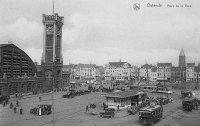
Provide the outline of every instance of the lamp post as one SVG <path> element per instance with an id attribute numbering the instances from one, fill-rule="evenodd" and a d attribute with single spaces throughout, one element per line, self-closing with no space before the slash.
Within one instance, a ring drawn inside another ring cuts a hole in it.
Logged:
<path id="1" fill-rule="evenodd" d="M 53 126 L 55 126 L 54 112 L 54 77 L 53 75 L 52 82 L 53 80 L 52 85 L 52 91 L 53 89 L 52 94 L 52 110 L 53 108 L 52 112 L 53 116 L 53 121 L 52 119 L 53 123 Z"/>
<path id="2" fill-rule="evenodd" d="M 52 111 L 53 119 L 52 120 L 53 126 L 55 126 L 54 112 L 54 71 L 55 73 L 54 68 L 54 64 L 53 67 L 53 74 L 52 75 L 48 75 L 48 78 L 51 83 L 50 79 L 51 80 L 52 78 Z"/>
<path id="3" fill-rule="evenodd" d="M 165 85 L 165 74 L 166 68 L 164 66 L 164 87 Z"/>
<path id="4" fill-rule="evenodd" d="M 199 71 L 199 66 L 197 66 L 197 89 L 199 89 L 198 79 Z"/>

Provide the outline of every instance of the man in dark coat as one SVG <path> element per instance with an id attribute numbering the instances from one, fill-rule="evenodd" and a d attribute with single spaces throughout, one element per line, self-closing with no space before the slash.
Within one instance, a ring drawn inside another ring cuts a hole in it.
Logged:
<path id="1" fill-rule="evenodd" d="M 17 108 L 15 106 L 14 109 L 14 113 L 16 113 Z"/>
<path id="2" fill-rule="evenodd" d="M 21 107 L 20 109 L 20 115 L 24 114 L 23 113 L 23 109 Z"/>

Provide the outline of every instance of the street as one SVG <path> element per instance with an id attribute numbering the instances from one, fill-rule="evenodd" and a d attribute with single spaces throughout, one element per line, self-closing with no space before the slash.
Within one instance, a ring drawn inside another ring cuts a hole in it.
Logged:
<path id="1" fill-rule="evenodd" d="M 55 120 L 55 126 L 96 126 L 126 126 L 141 125 L 138 121 L 138 114 L 133 115 L 129 115 L 125 110 L 120 111 L 116 111 L 114 118 L 100 118 L 98 115 L 99 112 L 102 111 L 102 103 L 105 102 L 105 98 L 102 96 L 103 92 L 97 92 L 80 96 L 77 96 L 73 98 L 62 98 L 62 95 L 66 93 L 63 92 L 54 93 L 54 105 L 55 113 L 54 111 Z M 37 96 L 34 96 L 26 98 L 25 97 L 19 100 L 20 107 L 17 107 L 17 112 L 18 113 L 14 114 L 13 110 L 9 108 L 9 105 L 5 106 L 6 107 L 0 106 L 0 126 L 52 126 L 53 124 L 52 122 L 53 114 L 49 115 L 38 116 L 30 114 L 30 109 L 40 104 L 52 104 L 52 93 L 48 94 L 45 94 Z M 182 111 L 180 95 L 180 91 L 176 91 L 172 94 L 173 102 L 166 105 L 164 105 L 164 111 L 162 120 L 156 123 L 155 122 L 155 126 L 186 126 L 190 124 L 194 126 L 198 125 L 197 121 L 200 114 L 200 111 L 186 112 Z M 89 109 L 89 112 L 85 112 L 86 106 L 90 104 L 95 104 L 97 108 L 93 109 Z M 147 95 L 155 97 L 159 96 L 163 96 L 163 94 L 151 93 Z M 9 101 L 16 105 L 16 98 L 13 98 Z M 24 115 L 20 115 L 19 110 L 22 106 Z M 40 103 L 39 101 L 39 96 L 43 97 Z M 199 92 L 196 92 L 196 95 L 199 95 Z M 191 121 L 185 121 L 186 118 Z"/>

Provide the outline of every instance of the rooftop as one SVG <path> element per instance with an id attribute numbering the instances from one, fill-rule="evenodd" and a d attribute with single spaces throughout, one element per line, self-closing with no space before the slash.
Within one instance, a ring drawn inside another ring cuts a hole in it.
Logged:
<path id="1" fill-rule="evenodd" d="M 152 68 L 153 67 L 152 64 L 145 64 L 140 67 L 142 68 Z"/>
<path id="2" fill-rule="evenodd" d="M 131 90 L 129 91 L 114 92 L 106 95 L 106 97 L 112 97 L 125 98 L 138 95 L 143 94 L 145 93 L 143 92 L 139 92 L 135 90 Z"/>
<path id="3" fill-rule="evenodd" d="M 96 65 L 94 64 L 79 64 L 78 63 L 77 68 L 96 68 Z"/>
<path id="4" fill-rule="evenodd" d="M 160 105 L 152 105 L 154 106 L 149 106 L 142 109 L 139 111 L 150 111 L 150 112 L 157 109 L 161 107 Z"/>
<path id="5" fill-rule="evenodd" d="M 0 44 L 0 48 L 4 46 L 8 45 L 10 44 Z"/>
<path id="6" fill-rule="evenodd" d="M 157 67 L 171 67 L 172 65 L 172 63 L 157 63 Z"/>
<path id="7" fill-rule="evenodd" d="M 194 67 L 195 65 L 195 63 L 187 63 L 187 67 Z"/>
<path id="8" fill-rule="evenodd" d="M 130 68 L 131 66 L 128 62 L 109 62 L 110 67 L 111 66 L 115 66 L 116 67 L 117 66 L 118 67 L 122 66 L 126 63 L 127 63 Z"/>
<path id="9" fill-rule="evenodd" d="M 157 67 L 152 67 L 151 72 L 157 72 Z"/>

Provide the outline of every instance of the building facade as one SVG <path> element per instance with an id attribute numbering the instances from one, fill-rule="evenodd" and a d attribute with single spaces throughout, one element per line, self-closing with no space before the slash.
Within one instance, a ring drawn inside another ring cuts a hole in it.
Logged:
<path id="1" fill-rule="evenodd" d="M 126 80 L 130 80 L 131 72 L 131 65 L 127 62 L 123 62 L 119 61 L 121 62 L 108 62 L 110 63 L 106 64 L 105 69 L 105 80 L 123 80 L 121 81 Z"/>
<path id="2" fill-rule="evenodd" d="M 200 69 L 200 65 L 196 66 L 195 67 L 195 63 L 187 63 L 186 72 L 186 81 L 189 82 L 200 82 L 199 76 L 200 78 L 199 74 L 200 76 L 200 71 L 199 73 Z"/>
<path id="3" fill-rule="evenodd" d="M 15 45 L 13 44 L 0 44 L 0 78 L 3 78 L 4 74 L 9 78 L 14 78 L 21 77 L 25 75 L 28 77 L 32 77 L 36 74 L 37 70 L 35 65 L 34 63 L 28 55 L 22 50 Z"/>
<path id="4" fill-rule="evenodd" d="M 69 71 L 65 71 L 65 69 L 62 69 L 62 83 L 61 87 L 68 87 L 70 83 L 70 72 Z"/>
<path id="5" fill-rule="evenodd" d="M 99 75 L 100 77 L 100 73 L 97 66 L 94 64 L 78 64 L 76 68 L 76 70 L 77 74 L 75 75 L 77 75 L 81 78 L 79 79 L 90 79 L 88 80 L 96 79 Z"/>
<path id="6" fill-rule="evenodd" d="M 49 92 L 52 88 L 50 84 L 51 82 L 52 84 L 52 80 L 48 80 L 47 78 L 33 77 L 22 77 L 20 78 L 1 78 L 0 81 L 0 96 L 11 95 L 18 94 L 22 94 L 26 95 L 27 93 L 30 94 L 35 94 L 43 92 Z"/>
<path id="7" fill-rule="evenodd" d="M 186 82 L 186 67 L 172 67 L 171 72 L 171 82 L 179 83 L 183 83 Z"/>
<path id="8" fill-rule="evenodd" d="M 150 75 L 150 81 L 154 82 L 157 81 L 157 68 L 158 67 L 154 66 L 151 68 Z"/>
<path id="9" fill-rule="evenodd" d="M 170 82 L 171 78 L 171 73 L 172 63 L 157 63 L 157 81 L 163 82 L 166 81 Z"/>
<path id="10" fill-rule="evenodd" d="M 146 64 L 142 65 L 139 71 L 140 80 L 143 81 L 150 81 L 150 76 L 151 70 L 153 66 L 150 64 Z"/>
<path id="11" fill-rule="evenodd" d="M 57 88 L 57 89 L 62 87 L 62 80 L 61 82 L 62 74 L 63 61 L 62 54 L 62 28 L 64 21 L 64 17 L 60 16 L 56 13 L 52 15 L 47 15 L 43 14 L 43 27 L 44 25 L 43 34 L 43 52 L 41 65 L 42 69 L 42 76 L 47 78 L 53 78 L 55 83 L 54 82 L 54 87 Z"/>
<path id="12" fill-rule="evenodd" d="M 139 80 L 139 68 L 136 66 L 131 66 L 131 78 L 130 78 L 132 82 L 130 83 L 132 83 Z"/>
<path id="13" fill-rule="evenodd" d="M 64 65 L 63 70 L 70 72 L 70 80 L 96 80 L 99 76 L 100 78 L 101 72 L 101 67 L 98 66 L 94 64 L 72 64 L 68 65 Z"/>

